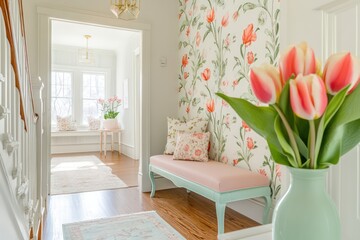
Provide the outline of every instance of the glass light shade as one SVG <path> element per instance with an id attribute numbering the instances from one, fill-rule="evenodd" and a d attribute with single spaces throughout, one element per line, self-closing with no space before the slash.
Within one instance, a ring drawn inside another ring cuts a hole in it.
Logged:
<path id="1" fill-rule="evenodd" d="M 78 50 L 78 59 L 79 63 L 90 64 L 95 62 L 94 55 L 93 51 L 87 48 L 83 48 Z"/>
<path id="2" fill-rule="evenodd" d="M 91 37 L 91 35 L 84 35 L 84 37 L 86 40 L 86 48 L 83 48 L 79 49 L 78 54 L 78 59 L 79 63 L 90 64 L 95 62 L 94 59 L 94 55 L 93 51 L 89 49 L 88 44 L 88 42 Z"/>
<path id="3" fill-rule="evenodd" d="M 140 0 L 110 0 L 111 4 L 110 9 L 113 14 L 118 18 L 126 20 L 132 20 L 137 19 L 138 16 L 140 11 Z"/>

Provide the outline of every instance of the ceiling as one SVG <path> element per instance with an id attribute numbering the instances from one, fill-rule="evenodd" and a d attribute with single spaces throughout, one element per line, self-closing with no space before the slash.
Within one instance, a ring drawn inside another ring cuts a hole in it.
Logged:
<path id="1" fill-rule="evenodd" d="M 60 21 L 54 20 L 52 26 L 52 44 L 56 45 L 60 45 L 80 47 L 86 47 L 86 40 L 83 35 L 91 35 L 91 38 L 89 40 L 89 48 L 96 49 L 113 50 L 117 50 L 121 45 L 126 43 L 131 36 L 137 32 L 132 31 L 89 25 L 70 22 Z"/>

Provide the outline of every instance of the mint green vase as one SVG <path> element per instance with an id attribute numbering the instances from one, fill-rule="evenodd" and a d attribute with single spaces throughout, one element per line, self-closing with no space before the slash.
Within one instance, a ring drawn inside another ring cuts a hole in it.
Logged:
<path id="1" fill-rule="evenodd" d="M 279 201 L 275 208 L 273 218 L 273 240 L 341 240 L 341 230 L 339 216 L 337 209 L 326 190 L 326 177 L 328 169 L 315 170 L 292 168 L 289 167 L 291 179 L 290 186 L 283 198 Z"/>

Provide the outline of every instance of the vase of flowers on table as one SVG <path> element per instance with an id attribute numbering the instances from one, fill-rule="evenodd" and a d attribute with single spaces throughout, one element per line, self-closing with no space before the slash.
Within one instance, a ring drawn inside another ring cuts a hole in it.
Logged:
<path id="1" fill-rule="evenodd" d="M 268 64 L 264 64 L 258 67 L 253 67 L 250 71 L 249 76 L 252 92 L 263 105 L 255 105 L 243 99 L 230 97 L 220 93 L 216 94 L 227 101 L 242 119 L 255 131 L 266 139 L 274 161 L 289 168 L 291 181 L 288 191 L 278 203 L 275 209 L 273 219 L 273 240 L 341 240 L 340 223 L 337 209 L 326 191 L 326 175 L 330 166 L 338 163 L 341 156 L 349 151 L 360 142 L 360 87 L 358 87 L 360 80 L 360 61 L 348 52 L 332 54 L 327 60 L 325 66 L 322 70 L 313 51 L 305 42 L 291 47 L 281 56 L 278 68 Z"/>
<path id="2" fill-rule="evenodd" d="M 103 129 L 119 129 L 120 127 L 117 119 L 115 118 L 117 117 L 119 113 L 117 110 L 118 108 L 121 104 L 121 99 L 120 99 L 116 96 L 106 99 L 98 99 L 98 103 L 103 114 Z"/>

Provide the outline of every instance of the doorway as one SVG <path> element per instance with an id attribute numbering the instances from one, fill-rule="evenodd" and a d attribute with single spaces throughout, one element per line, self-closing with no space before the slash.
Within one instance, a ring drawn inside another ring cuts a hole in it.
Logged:
<path id="1" fill-rule="evenodd" d="M 51 77 L 49 82 L 47 107 L 51 109 L 51 115 L 47 114 L 47 119 L 51 120 L 49 126 L 49 155 L 65 158 L 95 157 L 101 160 L 101 165 L 109 165 L 113 173 L 119 177 L 126 175 L 128 182 L 127 186 L 134 186 L 138 179 L 140 151 L 141 152 L 140 136 L 141 122 L 140 116 L 141 104 L 140 92 L 142 72 L 141 63 L 142 53 L 141 42 L 142 32 L 138 30 L 110 27 L 53 19 L 51 23 Z M 121 129 L 121 156 L 116 152 L 107 153 L 107 157 L 99 154 L 99 134 L 97 129 L 89 129 L 90 124 L 88 117 L 97 118 L 101 115 L 97 106 L 96 99 L 110 99 L 115 97 L 121 100 L 121 105 L 118 110 L 119 114 L 119 121 Z M 67 118 L 71 125 L 59 131 L 57 118 Z M 88 62 L 80 61 L 84 59 L 82 53 L 89 57 Z M 99 38 L 95 43 L 95 38 Z"/>
<path id="2" fill-rule="evenodd" d="M 39 50 L 38 54 L 39 58 L 39 64 L 38 75 L 46 87 L 42 91 L 41 99 L 43 117 L 39 127 L 41 127 L 41 146 L 40 150 L 41 156 L 41 180 L 41 189 L 42 197 L 46 203 L 48 197 L 50 184 L 50 176 L 49 178 L 50 166 L 49 162 L 50 156 L 51 120 L 51 108 L 46 99 L 50 98 L 50 91 L 49 82 L 51 70 L 51 21 L 57 19 L 61 19 L 65 21 L 70 21 L 90 24 L 105 27 L 136 30 L 141 32 L 141 53 L 140 64 L 141 68 L 140 78 L 141 94 L 139 99 L 140 103 L 140 136 L 141 134 L 140 150 L 138 182 L 140 191 L 145 192 L 150 191 L 151 187 L 150 180 L 147 173 L 148 169 L 150 154 L 150 81 L 151 57 L 150 53 L 151 43 L 151 28 L 149 24 L 136 22 L 120 21 L 116 19 L 105 17 L 95 16 L 81 12 L 72 12 L 42 7 L 37 9 L 38 13 L 39 38 Z"/>

